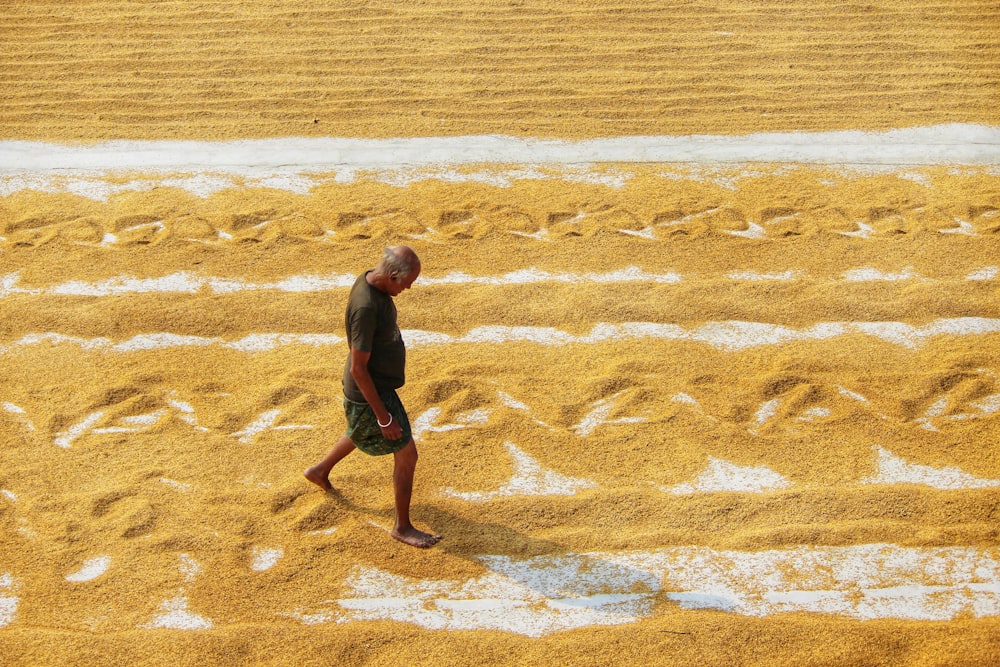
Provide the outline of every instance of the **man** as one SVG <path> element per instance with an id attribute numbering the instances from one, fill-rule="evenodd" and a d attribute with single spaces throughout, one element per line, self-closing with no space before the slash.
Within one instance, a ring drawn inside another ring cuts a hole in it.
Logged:
<path id="1" fill-rule="evenodd" d="M 396 517 L 391 534 L 395 539 L 415 547 L 429 548 L 442 538 L 417 530 L 410 521 L 409 512 L 415 467 L 418 457 L 407 414 L 395 390 L 404 385 L 405 347 L 397 323 L 397 312 L 392 299 L 415 283 L 421 269 L 419 258 L 411 248 L 404 246 L 386 248 L 378 267 L 359 276 L 351 291 L 346 311 L 345 322 L 350 349 L 343 375 L 347 431 L 321 462 L 303 472 L 307 479 L 327 491 L 333 490 L 328 474 L 338 462 L 357 448 L 372 456 L 394 454 L 393 477 Z"/>

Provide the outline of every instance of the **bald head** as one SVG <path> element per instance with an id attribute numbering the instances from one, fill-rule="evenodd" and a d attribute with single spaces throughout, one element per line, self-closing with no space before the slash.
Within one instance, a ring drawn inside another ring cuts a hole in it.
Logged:
<path id="1" fill-rule="evenodd" d="M 394 246 L 385 249 L 381 260 L 376 268 L 368 274 L 366 278 L 370 285 L 394 297 L 412 286 L 419 276 L 421 268 L 420 261 L 415 252 L 407 246 Z"/>
<path id="2" fill-rule="evenodd" d="M 395 275 L 400 278 L 405 278 L 411 274 L 420 270 L 420 261 L 416 253 L 410 247 L 401 245 L 386 248 L 383 253 L 382 258 L 377 268 L 376 272 L 380 274 L 389 275 Z"/>

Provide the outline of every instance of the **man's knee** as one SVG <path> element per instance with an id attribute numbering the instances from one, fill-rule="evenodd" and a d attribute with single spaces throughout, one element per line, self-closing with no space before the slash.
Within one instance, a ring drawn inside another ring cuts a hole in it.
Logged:
<path id="1" fill-rule="evenodd" d="M 404 448 L 395 453 L 395 459 L 398 464 L 402 465 L 415 466 L 418 459 L 418 453 L 415 443 L 412 439 Z"/>

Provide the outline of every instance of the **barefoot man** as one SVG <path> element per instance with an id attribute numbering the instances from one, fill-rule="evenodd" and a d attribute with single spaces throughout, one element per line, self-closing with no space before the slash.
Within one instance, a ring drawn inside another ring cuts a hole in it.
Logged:
<path id="1" fill-rule="evenodd" d="M 396 516 L 391 536 L 414 547 L 427 548 L 437 543 L 441 537 L 417 530 L 410 521 L 409 512 L 415 468 L 418 457 L 407 414 L 395 390 L 404 385 L 405 347 L 397 323 L 397 312 L 392 299 L 415 283 L 421 269 L 419 258 L 411 248 L 404 246 L 386 248 L 378 267 L 359 276 L 351 291 L 346 311 L 345 323 L 350 349 L 343 375 L 344 401 L 347 424 L 346 433 L 320 462 L 304 472 L 306 478 L 328 492 L 333 489 L 328 475 L 337 463 L 356 449 L 373 456 L 394 454 L 393 478 Z"/>

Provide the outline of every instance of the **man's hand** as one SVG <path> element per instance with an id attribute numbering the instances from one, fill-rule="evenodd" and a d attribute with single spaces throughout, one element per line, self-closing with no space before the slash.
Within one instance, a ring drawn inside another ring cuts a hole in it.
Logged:
<path id="1" fill-rule="evenodd" d="M 383 420 L 379 420 L 379 424 L 384 437 L 389 440 L 397 440 L 402 437 L 402 429 L 397 420 L 389 415 L 388 419 L 392 419 L 385 427 L 380 425 L 387 423 Z M 375 417 L 378 419 L 377 412 Z"/>

